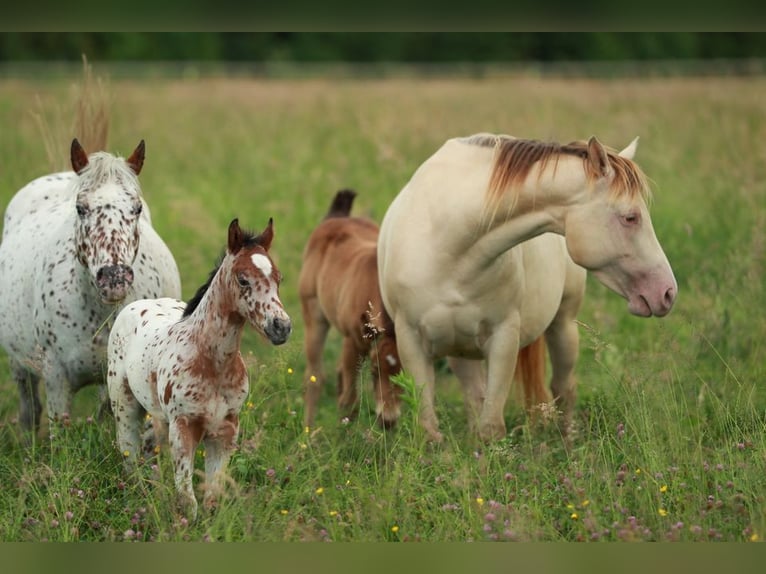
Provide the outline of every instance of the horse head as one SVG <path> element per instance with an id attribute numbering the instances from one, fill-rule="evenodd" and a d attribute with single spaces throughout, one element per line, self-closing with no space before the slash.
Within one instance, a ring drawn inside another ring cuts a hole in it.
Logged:
<path id="1" fill-rule="evenodd" d="M 90 272 L 93 282 L 103 302 L 109 304 L 119 303 L 127 296 L 134 279 L 132 265 L 139 247 L 139 220 L 144 209 L 144 205 L 137 177 L 143 165 L 145 148 L 143 139 L 127 160 L 102 152 L 97 152 L 88 156 L 78 141 L 74 138 L 71 148 L 71 165 L 77 175 L 76 203 L 77 223 L 75 235 L 77 260 Z"/>
<path id="2" fill-rule="evenodd" d="M 273 344 L 278 345 L 286 342 L 292 330 L 291 320 L 283 306 L 278 293 L 282 275 L 270 256 L 269 251 L 274 235 L 272 218 L 261 234 L 253 237 L 242 231 L 238 223 L 238 219 L 234 219 L 229 226 L 227 253 L 232 259 L 230 275 L 236 297 L 234 305 L 238 313 L 250 323 Z"/>
<path id="3" fill-rule="evenodd" d="M 647 206 L 648 188 L 644 174 L 632 160 L 637 144 L 636 140 L 619 153 L 607 151 L 594 136 L 587 144 L 586 171 L 590 176 L 591 187 L 585 200 L 570 210 L 565 219 L 565 234 L 568 251 L 575 262 L 590 271 L 606 286 L 627 299 L 629 311 L 638 316 L 663 316 L 670 312 L 677 294 L 678 286 L 667 258 L 656 237 Z"/>

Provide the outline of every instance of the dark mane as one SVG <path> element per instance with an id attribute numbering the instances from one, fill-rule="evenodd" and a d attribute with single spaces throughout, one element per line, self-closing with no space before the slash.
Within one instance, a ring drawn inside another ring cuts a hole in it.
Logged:
<path id="1" fill-rule="evenodd" d="M 207 280 L 202 286 L 200 286 L 194 296 L 188 301 L 183 313 L 182 320 L 191 315 L 196 310 L 213 281 L 226 256 L 227 252 L 225 249 L 218 258 L 215 268 L 211 271 Z M 243 248 L 251 248 L 261 243 L 261 235 L 248 231 L 243 230 Z"/>
<path id="2" fill-rule="evenodd" d="M 514 138 L 509 136 L 483 133 L 459 139 L 467 144 L 495 148 L 495 158 L 488 188 L 488 204 L 496 206 L 506 191 L 521 184 L 526 178 L 535 164 L 539 164 L 540 174 L 544 170 L 550 161 L 557 162 L 561 154 L 582 158 L 587 179 L 591 180 L 597 176 L 590 167 L 586 141 L 577 141 L 566 144 Z M 650 193 L 647 179 L 638 165 L 628 159 L 619 156 L 617 151 L 605 147 L 609 161 L 615 175 L 612 185 L 612 193 L 616 196 L 641 197 L 648 201 Z"/>

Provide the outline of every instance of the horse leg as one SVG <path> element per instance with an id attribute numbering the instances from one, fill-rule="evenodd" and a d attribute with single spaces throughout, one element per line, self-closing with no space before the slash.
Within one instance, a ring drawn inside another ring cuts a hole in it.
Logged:
<path id="1" fill-rule="evenodd" d="M 474 434 L 477 430 L 478 420 L 485 398 L 486 384 L 486 374 L 483 360 L 476 360 L 453 357 L 449 357 L 448 360 L 449 367 L 458 379 L 462 387 L 464 403 L 470 432 Z"/>
<path id="2" fill-rule="evenodd" d="M 322 367 L 322 355 L 326 339 L 330 326 L 320 309 L 318 299 L 313 298 L 308 300 L 301 300 L 301 306 L 304 323 L 304 351 L 306 358 L 306 365 L 304 377 L 304 427 L 313 427 L 316 415 L 318 402 L 321 394 L 324 377 Z"/>
<path id="3" fill-rule="evenodd" d="M 357 375 L 360 365 L 364 359 L 364 354 L 360 354 L 352 338 L 350 337 L 344 337 L 342 347 L 342 351 L 339 376 L 339 383 L 337 403 L 341 416 L 347 416 L 353 419 L 358 413 Z"/>
<path id="4" fill-rule="evenodd" d="M 215 509 L 223 492 L 228 464 L 232 453 L 236 447 L 236 443 L 238 431 L 238 418 L 236 414 L 225 422 L 222 431 L 213 437 L 204 438 L 205 452 L 205 492 L 203 498 L 203 505 L 206 510 L 211 511 Z"/>
<path id="5" fill-rule="evenodd" d="M 551 388 L 556 406 L 563 414 L 560 424 L 562 434 L 566 437 L 571 429 L 574 407 L 576 399 L 576 380 L 574 376 L 574 371 L 579 351 L 579 334 L 577 325 L 571 317 L 567 316 L 566 320 L 557 316 L 554 321 L 545 332 L 545 338 L 548 346 L 552 369 Z"/>
<path id="6" fill-rule="evenodd" d="M 196 519 L 198 504 L 194 495 L 193 488 L 194 453 L 201 437 L 201 428 L 197 425 L 190 424 L 186 417 L 180 417 L 171 421 L 168 428 L 169 447 L 174 467 L 174 478 L 178 499 L 178 503 L 185 515 L 192 520 Z"/>
<path id="7" fill-rule="evenodd" d="M 382 345 L 376 352 L 369 352 L 373 376 L 373 390 L 376 404 L 375 409 L 377 425 L 384 429 L 393 429 L 401 415 L 401 395 L 402 389 L 391 381 L 391 377 L 398 373 L 400 369 L 398 353 L 386 353 L 384 345 L 389 344 L 373 340 L 372 345 Z M 379 365 L 372 365 L 372 361 L 378 361 Z"/>
<path id="8" fill-rule="evenodd" d="M 418 395 L 417 399 L 419 404 L 419 422 L 430 441 L 439 443 L 443 441 L 443 436 L 439 429 L 438 421 L 435 411 L 435 373 L 433 359 L 426 354 L 422 345 L 419 333 L 404 322 L 404 320 L 396 323 L 397 346 L 403 369 L 413 378 Z"/>
<path id="9" fill-rule="evenodd" d="M 11 367 L 12 376 L 17 383 L 20 397 L 20 412 L 19 421 L 22 429 L 36 434 L 39 429 L 42 410 L 42 406 L 39 397 L 39 383 L 40 377 L 34 373 L 24 368 L 17 361 L 11 361 L 10 367 Z"/>
<path id="10" fill-rule="evenodd" d="M 73 391 L 66 376 L 66 370 L 57 364 L 53 364 L 52 361 L 48 361 L 44 369 L 43 376 L 45 382 L 46 394 L 47 414 L 49 421 L 65 421 L 69 419 L 71 411 Z"/>
<path id="11" fill-rule="evenodd" d="M 550 326 L 546 329 L 545 336 L 552 368 L 551 388 L 556 406 L 563 414 L 559 427 L 567 443 L 571 440 L 571 432 L 576 395 L 576 382 L 574 371 L 579 352 L 579 331 L 575 320 L 583 301 L 586 282 L 586 271 L 580 267 L 571 262 L 568 266 L 564 290 L 560 307 Z"/>
<path id="12" fill-rule="evenodd" d="M 487 354 L 488 373 L 486 395 L 479 418 L 478 431 L 479 439 L 485 443 L 506 437 L 506 427 L 504 419 L 505 406 L 512 384 L 514 377 L 519 347 L 519 336 L 518 323 L 502 325 L 492 334 Z"/>
<path id="13" fill-rule="evenodd" d="M 144 409 L 137 400 L 130 389 L 127 378 L 120 376 L 119 378 L 109 377 L 108 381 L 111 409 L 114 414 L 118 447 L 123 459 L 126 472 L 131 473 L 135 468 L 137 462 L 142 454 L 142 445 L 141 432 Z"/>

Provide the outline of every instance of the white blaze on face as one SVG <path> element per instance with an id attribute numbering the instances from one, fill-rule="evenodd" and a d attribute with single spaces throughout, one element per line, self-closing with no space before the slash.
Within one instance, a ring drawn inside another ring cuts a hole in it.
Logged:
<path id="1" fill-rule="evenodd" d="M 267 256 L 259 253 L 251 255 L 251 259 L 255 267 L 262 271 L 265 276 L 270 276 L 272 269 L 272 264 Z"/>

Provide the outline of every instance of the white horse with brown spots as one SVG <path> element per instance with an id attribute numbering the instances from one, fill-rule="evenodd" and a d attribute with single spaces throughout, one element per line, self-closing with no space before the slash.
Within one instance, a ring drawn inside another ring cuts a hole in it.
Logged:
<path id="1" fill-rule="evenodd" d="M 188 303 L 169 298 L 136 301 L 118 314 L 109 338 L 107 384 L 117 427 L 117 441 L 128 471 L 132 471 L 142 455 L 141 432 L 145 413 L 152 415 L 158 445 L 168 440 L 174 465 L 175 483 L 182 507 L 192 517 L 196 516 L 197 506 L 192 483 L 195 450 L 201 441 L 205 445 L 206 507 L 213 506 L 238 436 L 240 410 L 249 391 L 249 378 L 240 350 L 243 329 L 248 322 L 274 345 L 285 344 L 291 332 L 291 322 L 277 293 L 282 276 L 268 253 L 274 236 L 272 220 L 260 235 L 242 231 L 236 218 L 229 226 L 227 250 L 208 280 Z"/>
<path id="2" fill-rule="evenodd" d="M 678 289 L 674 275 L 654 232 L 647 207 L 648 187 L 644 174 L 632 160 L 637 140 L 620 153 L 606 148 L 595 139 L 564 145 L 479 133 L 472 137 L 450 139 L 421 165 L 393 201 L 382 221 L 377 252 L 382 299 L 394 322 L 402 366 L 422 389 L 420 422 L 433 441 L 442 439 L 434 409 L 434 358 L 449 356 L 465 387 L 474 389 L 472 398 L 478 418 L 475 425 L 481 439 L 490 440 L 505 436 L 504 410 L 519 350 L 544 332 L 553 369 L 551 387 L 555 399 L 564 412 L 563 431 L 569 429 L 575 400 L 574 368 L 578 353 L 578 332 L 574 321 L 584 293 L 586 268 L 604 284 L 627 299 L 630 312 L 640 316 L 665 316 L 671 309 Z"/>
<path id="3" fill-rule="evenodd" d="M 52 174 L 34 180 L 15 194 L 5 211 L 2 243 L 0 247 L 0 344 L 8 353 L 11 371 L 20 392 L 20 423 L 25 430 L 38 430 L 42 411 L 38 388 L 41 377 L 45 384 L 48 417 L 53 420 L 65 418 L 70 414 L 73 394 L 87 384 L 103 384 L 109 321 L 121 306 L 138 298 L 180 297 L 180 276 L 171 252 L 153 228 L 138 179 L 144 163 L 145 146 L 142 140 L 127 160 L 102 151 L 88 155 L 76 139 L 71 144 L 71 171 Z"/>

